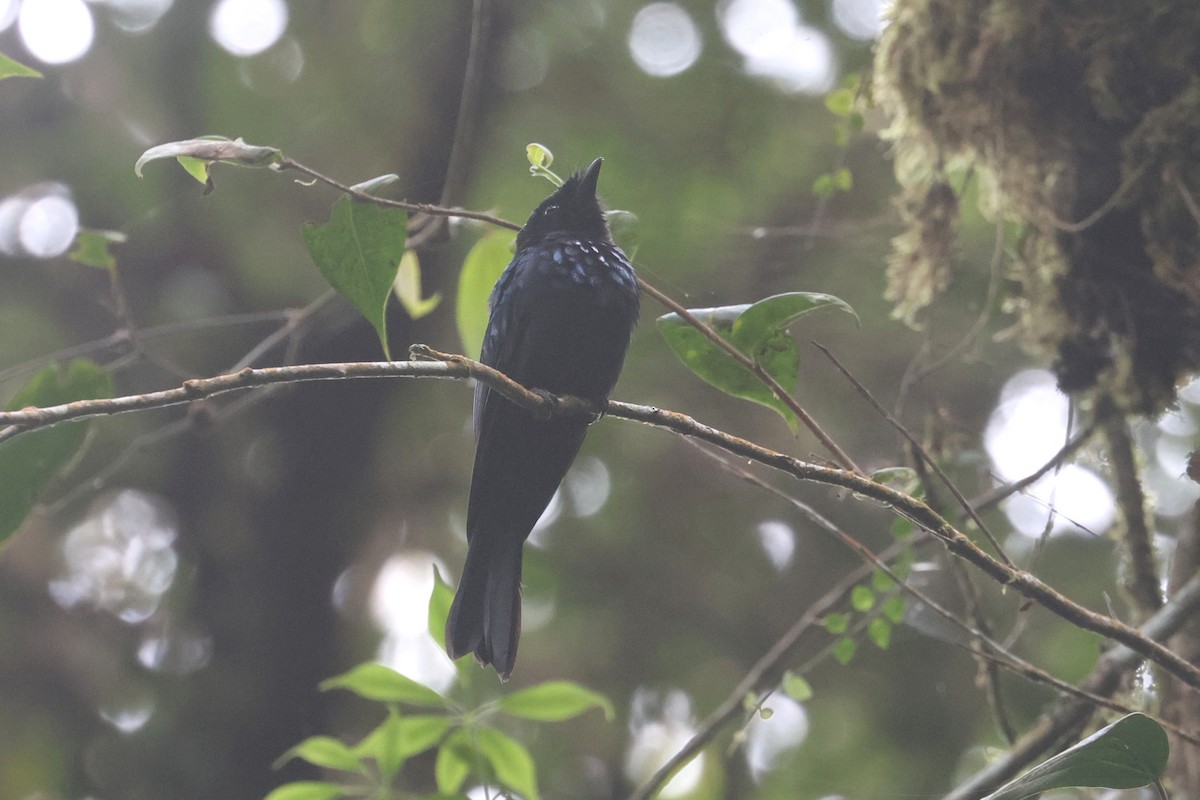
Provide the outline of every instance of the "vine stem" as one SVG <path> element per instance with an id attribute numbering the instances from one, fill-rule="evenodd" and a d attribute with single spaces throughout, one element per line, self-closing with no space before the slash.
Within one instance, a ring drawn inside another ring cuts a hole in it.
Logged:
<path id="1" fill-rule="evenodd" d="M 579 398 L 550 396 L 530 390 L 488 366 L 459 355 L 445 354 L 417 344 L 409 350 L 417 360 L 405 362 L 361 362 L 303 365 L 243 370 L 213 377 L 185 381 L 179 388 L 107 399 L 83 400 L 57 406 L 0 412 L 0 443 L 26 432 L 72 420 L 178 405 L 230 392 L 278 384 L 328 380 L 412 377 L 428 377 L 479 380 L 522 407 L 546 416 L 558 414 L 606 415 L 643 423 L 691 437 L 802 480 L 841 487 L 874 500 L 932 534 L 953 554 L 971 563 L 995 581 L 1014 590 L 1072 624 L 1118 642 L 1155 663 L 1191 687 L 1200 689 L 1200 668 L 1125 623 L 1080 606 L 1033 575 L 1007 565 L 987 553 L 924 502 L 856 472 L 809 463 L 701 423 L 690 416 L 670 410 L 610 400 L 604 406 Z"/>

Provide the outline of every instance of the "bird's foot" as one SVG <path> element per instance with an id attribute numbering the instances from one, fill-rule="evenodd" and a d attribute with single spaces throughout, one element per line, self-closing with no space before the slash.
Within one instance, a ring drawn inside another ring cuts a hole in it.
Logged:
<path id="1" fill-rule="evenodd" d="M 559 405 L 559 398 L 555 395 L 545 390 L 538 388 L 532 388 L 529 390 L 543 401 L 543 406 L 535 412 L 539 419 L 549 419 L 553 417 Z"/>

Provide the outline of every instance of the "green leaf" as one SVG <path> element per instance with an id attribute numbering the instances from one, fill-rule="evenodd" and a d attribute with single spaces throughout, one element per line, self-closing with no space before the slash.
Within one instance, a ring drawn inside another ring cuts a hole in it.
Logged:
<path id="1" fill-rule="evenodd" d="M 849 619 L 846 614 L 838 613 L 830 613 L 824 617 L 824 626 L 827 632 L 835 635 L 843 633 L 848 629 L 849 623 Z"/>
<path id="2" fill-rule="evenodd" d="M 358 758 L 372 758 L 379 766 L 381 771 L 390 776 L 395 775 L 409 757 L 433 748 L 445 735 L 451 724 L 449 717 L 424 715 L 403 716 L 390 709 L 387 718 L 361 741 L 352 751 Z"/>
<path id="3" fill-rule="evenodd" d="M 873 588 L 880 592 L 887 592 L 896 588 L 896 584 L 892 577 L 885 572 L 878 569 L 872 572 L 871 580 Z"/>
<path id="4" fill-rule="evenodd" d="M 359 756 L 340 740 L 327 736 L 312 736 L 289 750 L 272 765 L 277 769 L 293 758 L 298 758 L 319 767 L 348 771 L 361 771 L 362 764 Z"/>
<path id="5" fill-rule="evenodd" d="M 788 326 L 801 316 L 821 308 L 834 307 L 855 314 L 850 306 L 830 294 L 796 292 L 772 296 L 750 305 L 738 305 L 707 309 L 694 309 L 690 312 L 756 362 L 785 389 L 795 386 L 799 373 L 799 348 L 787 331 Z M 762 382 L 674 312 L 658 318 L 658 327 L 677 356 L 698 376 L 727 394 L 764 405 L 779 412 L 794 431 L 799 423 L 793 412 Z"/>
<path id="6" fill-rule="evenodd" d="M 422 715 L 412 715 L 399 718 L 399 727 L 402 742 L 400 752 L 405 757 L 426 751 L 436 746 L 450 728 L 451 720 L 444 716 Z"/>
<path id="7" fill-rule="evenodd" d="M 114 231 L 100 231 L 83 229 L 76 235 L 75 248 L 68 256 L 71 260 L 84 265 L 111 271 L 116 267 L 116 260 L 109 250 L 110 244 L 121 243 L 126 240 L 126 236 L 122 233 Z"/>
<path id="8" fill-rule="evenodd" d="M 897 517 L 891 522 L 890 530 L 893 537 L 899 540 L 906 538 L 916 529 L 916 525 L 910 520 L 901 517 Z"/>
<path id="9" fill-rule="evenodd" d="M 399 724 L 403 718 L 393 709 L 389 709 L 387 717 L 353 748 L 353 753 L 360 758 L 369 758 L 374 760 L 386 782 L 390 782 L 403 766 L 407 757 L 403 752 L 403 732 Z"/>
<path id="10" fill-rule="evenodd" d="M 800 317 L 815 311 L 827 308 L 834 308 L 850 314 L 858 322 L 857 314 L 849 304 L 835 296 L 823 293 L 805 292 L 789 292 L 768 297 L 749 306 L 734 322 L 731 340 L 742 351 L 753 356 L 757 350 L 767 346 L 772 339 L 785 334 L 788 327 Z"/>
<path id="11" fill-rule="evenodd" d="M 918 483 L 917 472 L 910 467 L 902 466 L 892 466 L 874 470 L 870 475 L 871 480 L 877 483 L 893 487 L 906 492 Z"/>
<path id="12" fill-rule="evenodd" d="M 531 166 L 541 168 L 546 168 L 550 167 L 554 159 L 552 152 L 546 147 L 537 143 L 531 143 L 526 146 L 526 152 L 527 158 Z"/>
<path id="13" fill-rule="evenodd" d="M 875 604 L 875 596 L 873 591 L 868 587 L 860 585 L 853 588 L 850 599 L 852 608 L 859 612 L 865 612 L 870 610 Z"/>
<path id="14" fill-rule="evenodd" d="M 495 283 L 512 257 L 515 234 L 507 231 L 497 231 L 484 236 L 468 252 L 459 276 L 459 286 L 456 301 L 456 320 L 464 354 L 478 360 L 489 316 L 488 300 Z"/>
<path id="15" fill-rule="evenodd" d="M 852 639 L 844 638 L 836 642 L 833 649 L 833 656 L 838 663 L 844 666 L 848 664 L 853 658 L 857 650 L 857 645 Z"/>
<path id="16" fill-rule="evenodd" d="M 812 186 L 813 193 L 818 197 L 823 199 L 827 199 L 833 195 L 835 191 L 833 174 L 829 173 L 823 173 L 816 178 Z"/>
<path id="17" fill-rule="evenodd" d="M 19 435 L 0 444 L 0 543 L 4 542 L 23 522 L 40 494 L 59 470 L 71 461 L 85 441 L 89 421 L 68 422 Z M 27 407 L 47 407 L 87 399 L 109 398 L 114 394 L 111 376 L 95 363 L 87 360 L 75 360 L 65 367 L 53 366 L 43 369 L 15 394 L 6 410 L 17 410 Z"/>
<path id="18" fill-rule="evenodd" d="M 400 703 L 441 709 L 446 707 L 445 700 L 434 690 L 382 664 L 367 661 L 340 675 L 328 679 L 319 684 L 322 690 L 339 688 L 351 691 L 369 700 Z"/>
<path id="19" fill-rule="evenodd" d="M 442 298 L 441 293 L 437 292 L 426 298 L 421 297 L 421 274 L 419 260 L 415 251 L 406 250 L 400 260 L 393 287 L 394 292 L 411 319 L 416 320 L 428 315 L 438 306 Z"/>
<path id="20" fill-rule="evenodd" d="M 277 788 L 268 794 L 265 800 L 333 800 L 344 795 L 342 787 L 332 783 L 312 781 L 304 781 L 285 784 Z"/>
<path id="21" fill-rule="evenodd" d="M 835 171 L 832 176 L 832 181 L 835 188 L 839 191 L 850 191 L 853 187 L 853 175 L 849 168 L 842 167 Z"/>
<path id="22" fill-rule="evenodd" d="M 434 587 L 431 594 L 428 610 L 428 626 L 430 634 L 442 649 L 445 649 L 445 632 L 446 624 L 454 597 L 454 591 L 442 578 L 435 566 L 433 569 Z"/>
<path id="23" fill-rule="evenodd" d="M 188 156 L 179 156 L 175 159 L 185 171 L 209 190 L 213 188 L 212 180 L 210 175 L 209 168 L 212 162 Z"/>
<path id="24" fill-rule="evenodd" d="M 808 681 L 802 676 L 789 670 L 784 675 L 782 682 L 782 687 L 785 693 L 793 699 L 799 702 L 803 702 L 809 699 L 813 696 L 813 691 Z"/>
<path id="25" fill-rule="evenodd" d="M 43 74 L 36 70 L 18 62 L 0 53 L 0 79 L 12 77 L 27 77 L 42 78 Z"/>
<path id="26" fill-rule="evenodd" d="M 472 767 L 472 749 L 469 737 L 465 730 L 459 729 L 453 732 L 439 748 L 435 764 L 435 780 L 439 793 L 452 794 L 459 792 Z"/>
<path id="27" fill-rule="evenodd" d="M 383 207 L 343 197 L 334 203 L 330 221 L 322 225 L 306 224 L 303 228 L 303 236 L 311 256 L 321 273 L 334 288 L 349 300 L 375 328 L 386 357 L 390 360 L 386 331 L 385 308 L 405 249 L 407 214 L 403 209 Z"/>
<path id="28" fill-rule="evenodd" d="M 479 750 L 491 765 L 497 780 L 522 796 L 527 800 L 538 800 L 539 795 L 537 787 L 535 765 L 527 749 L 520 743 L 503 733 L 492 728 L 482 727 L 476 731 L 476 740 Z"/>
<path id="29" fill-rule="evenodd" d="M 904 595 L 896 595 L 886 600 L 882 608 L 882 612 L 885 618 L 897 625 L 903 621 L 906 602 Z"/>
<path id="30" fill-rule="evenodd" d="M 1065 751 L 1044 762 L 989 796 L 984 800 L 1017 800 L 1055 789 L 1073 787 L 1100 787 L 1114 789 L 1129 789 L 1147 785 L 1158 779 L 1165 767 L 1169 753 L 1169 745 L 1166 733 L 1158 723 L 1143 714 L 1134 712 L 1102 729 Z"/>
<path id="31" fill-rule="evenodd" d="M 844 117 L 849 115 L 853 112 L 854 108 L 855 95 L 854 91 L 848 88 L 838 88 L 826 95 L 824 103 L 827 109 L 836 115 Z"/>
<path id="32" fill-rule="evenodd" d="M 279 148 L 249 145 L 240 138 L 233 140 L 218 136 L 207 136 L 194 139 L 166 143 L 146 150 L 135 163 L 135 174 L 142 178 L 142 166 L 151 161 L 175 157 L 195 177 L 203 183 L 208 183 L 208 166 L 218 162 L 253 168 L 271 167 L 283 157 Z M 183 163 L 183 158 L 204 163 L 203 178 L 195 169 L 194 165 Z"/>
<path id="33" fill-rule="evenodd" d="M 797 428 L 798 421 L 794 414 L 766 385 L 677 314 L 671 313 L 658 318 L 657 324 L 666 342 L 685 365 L 706 382 L 729 395 L 754 402 L 773 409 L 783 416 L 793 431 Z M 765 369 L 786 389 L 795 385 L 798 379 L 798 348 L 794 340 L 785 335 L 771 342 L 772 349 L 758 354 Z M 751 306 L 738 305 L 706 309 L 690 309 L 691 313 L 726 339 L 730 339 L 734 321 Z"/>
<path id="34" fill-rule="evenodd" d="M 765 706 L 760 708 L 758 712 L 760 717 L 765 721 L 771 719 L 774 714 L 774 710 Z"/>
<path id="35" fill-rule="evenodd" d="M 604 696 L 570 681 L 550 681 L 512 693 L 501 698 L 496 705 L 498 709 L 512 716 L 538 721 L 554 722 L 569 719 L 580 715 L 593 708 L 602 709 L 606 719 L 611 721 L 616 713 L 610 700 Z"/>
<path id="36" fill-rule="evenodd" d="M 564 181 L 556 174 L 549 169 L 554 159 L 550 150 L 544 146 L 536 143 L 529 143 L 526 148 L 526 155 L 530 165 L 530 175 L 544 177 L 557 187 L 562 186 Z"/>
<path id="37" fill-rule="evenodd" d="M 635 257 L 640 245 L 640 224 L 637 216 L 632 212 L 621 210 L 608 210 L 605 214 L 613 240 L 632 262 Z"/>
<path id="38" fill-rule="evenodd" d="M 867 632 L 868 636 L 877 647 L 882 650 L 887 650 L 890 644 L 890 640 L 892 629 L 891 623 L 886 619 L 880 617 L 870 621 L 867 628 Z"/>

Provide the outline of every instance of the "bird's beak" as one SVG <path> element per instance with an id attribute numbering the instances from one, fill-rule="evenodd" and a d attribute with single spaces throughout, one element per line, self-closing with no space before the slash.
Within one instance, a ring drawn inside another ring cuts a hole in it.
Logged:
<path id="1" fill-rule="evenodd" d="M 598 179 L 601 167 L 603 163 L 603 157 L 595 159 L 582 175 L 581 186 L 589 196 L 596 196 Z"/>

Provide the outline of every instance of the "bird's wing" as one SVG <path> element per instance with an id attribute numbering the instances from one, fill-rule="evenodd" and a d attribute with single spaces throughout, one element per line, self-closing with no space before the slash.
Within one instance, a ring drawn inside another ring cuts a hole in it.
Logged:
<path id="1" fill-rule="evenodd" d="M 494 288 L 490 303 L 492 309 L 482 345 L 480 361 L 521 383 L 525 378 L 519 360 L 527 350 L 526 343 L 529 333 L 529 320 L 522 303 L 520 294 L 512 292 L 514 276 L 520 267 L 519 254 L 502 274 Z M 475 389 L 473 424 L 477 442 L 482 441 L 488 419 L 505 399 L 482 382 L 478 382 Z"/>

